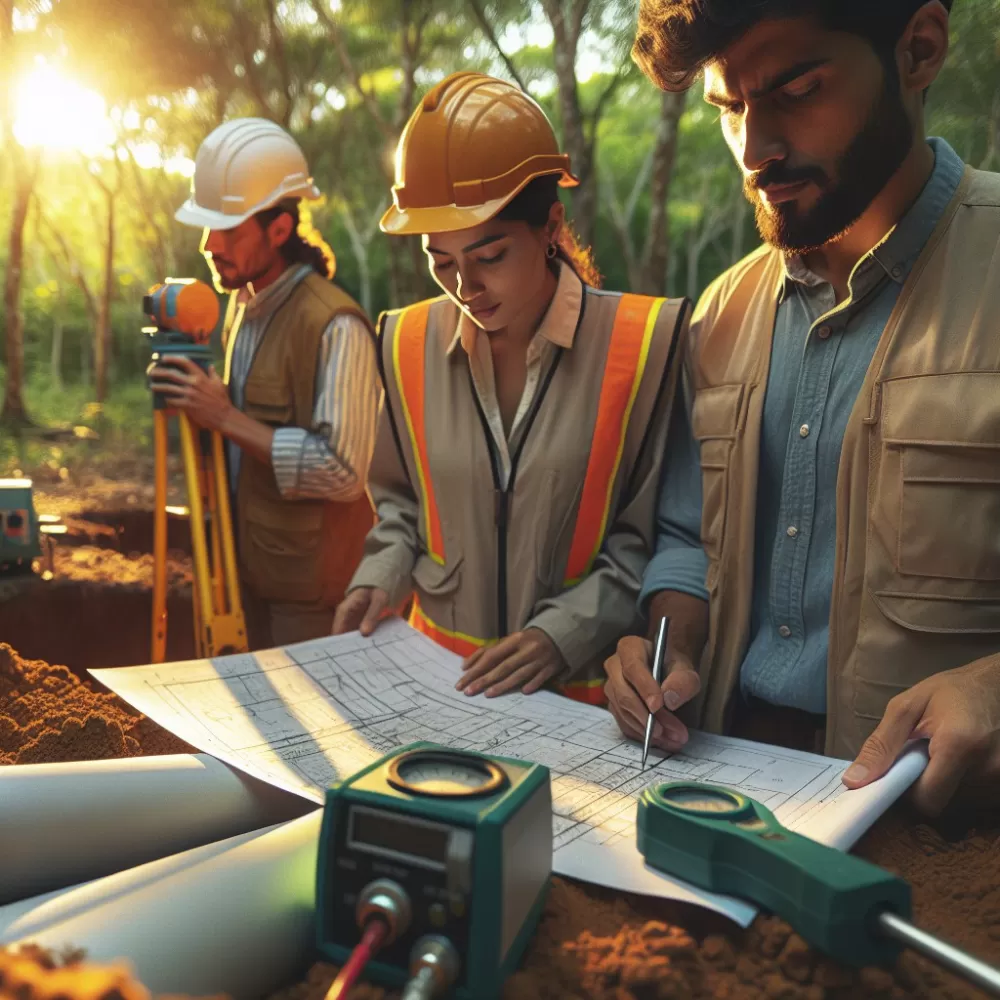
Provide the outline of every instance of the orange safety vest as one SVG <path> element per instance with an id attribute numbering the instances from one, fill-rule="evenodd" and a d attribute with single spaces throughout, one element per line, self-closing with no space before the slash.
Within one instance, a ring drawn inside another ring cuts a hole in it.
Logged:
<path id="1" fill-rule="evenodd" d="M 567 590 L 587 577 L 601 549 L 611 515 L 613 491 L 622 458 L 630 415 L 642 380 L 657 317 L 665 299 L 623 293 L 616 312 L 601 390 L 588 463 L 564 579 Z M 426 300 L 402 311 L 393 341 L 393 369 L 416 465 L 418 493 L 428 555 L 437 563 L 445 565 L 444 538 L 429 465 L 424 417 L 425 399 L 425 343 L 431 302 Z M 476 637 L 440 627 L 429 619 L 414 599 L 409 624 L 446 649 L 465 657 L 500 640 L 493 638 Z M 603 679 L 567 683 L 559 689 L 566 696 L 591 704 L 604 705 Z"/>

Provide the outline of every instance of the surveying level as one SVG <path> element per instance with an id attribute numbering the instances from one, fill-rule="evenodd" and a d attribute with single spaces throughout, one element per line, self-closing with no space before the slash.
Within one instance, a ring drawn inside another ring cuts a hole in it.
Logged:
<path id="1" fill-rule="evenodd" d="M 172 410 L 157 392 L 153 392 L 155 482 L 154 537 L 154 570 L 151 662 L 164 662 L 166 651 L 167 623 L 166 596 L 168 419 L 177 416 L 188 499 L 188 517 L 192 544 L 194 625 L 196 655 L 203 658 L 248 651 L 240 593 L 223 445 L 220 433 L 196 428 L 184 413 Z M 183 355 L 207 370 L 212 359 L 208 341 L 220 318 L 218 299 L 209 286 L 193 279 L 168 279 L 144 297 L 143 309 L 156 325 L 142 329 L 151 339 L 151 367 L 170 365 L 171 359 Z"/>

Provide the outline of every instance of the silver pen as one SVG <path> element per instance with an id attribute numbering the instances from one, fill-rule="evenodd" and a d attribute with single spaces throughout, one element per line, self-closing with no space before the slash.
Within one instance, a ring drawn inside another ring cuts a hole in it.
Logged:
<path id="1" fill-rule="evenodd" d="M 670 621 L 668 617 L 664 616 L 660 619 L 654 653 L 652 667 L 653 680 L 659 685 L 662 683 L 668 633 Z M 654 724 L 654 714 L 650 712 L 647 720 L 645 734 L 642 758 L 641 769 L 645 770 Z"/>

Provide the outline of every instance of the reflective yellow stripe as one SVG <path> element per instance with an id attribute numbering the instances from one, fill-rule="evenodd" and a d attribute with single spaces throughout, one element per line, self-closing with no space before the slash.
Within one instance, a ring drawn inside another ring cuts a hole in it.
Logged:
<path id="1" fill-rule="evenodd" d="M 611 336 L 586 474 L 565 576 L 565 587 L 576 585 L 589 573 L 603 543 L 610 515 L 614 486 L 622 459 L 629 421 L 643 376 L 657 319 L 665 299 L 626 294 L 621 297 Z"/>
<path id="2" fill-rule="evenodd" d="M 424 301 L 401 311 L 393 337 L 393 369 L 414 457 L 420 492 L 419 502 L 424 524 L 426 545 L 429 556 L 439 564 L 444 565 L 445 559 L 442 528 L 430 474 L 425 427 L 425 348 L 427 325 L 431 301 Z"/>
<path id="3" fill-rule="evenodd" d="M 419 606 L 419 602 L 415 598 L 409 621 L 410 625 L 430 638 L 439 645 L 461 656 L 468 656 L 480 649 L 497 643 L 498 639 L 482 639 L 441 627 L 432 621 Z"/>

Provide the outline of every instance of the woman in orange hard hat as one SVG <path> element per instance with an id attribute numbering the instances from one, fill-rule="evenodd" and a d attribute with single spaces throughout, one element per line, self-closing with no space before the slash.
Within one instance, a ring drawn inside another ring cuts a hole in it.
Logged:
<path id="1" fill-rule="evenodd" d="M 487 76 L 463 71 L 447 78 L 425 95 L 398 142 L 393 203 L 380 223 L 389 235 L 421 234 L 432 276 L 445 295 L 385 314 L 378 323 L 385 398 L 369 482 L 379 521 L 367 538 L 366 554 L 336 615 L 334 630 L 371 632 L 385 612 L 412 599 L 411 625 L 466 659 L 459 689 L 491 696 L 517 689 L 530 693 L 549 683 L 582 700 L 599 703 L 603 695 L 603 661 L 622 635 L 637 627 L 637 592 L 654 543 L 656 494 L 678 368 L 676 361 L 689 310 L 686 301 L 598 291 L 594 269 L 569 232 L 557 188 L 578 184 L 541 108 L 517 87 Z"/>

